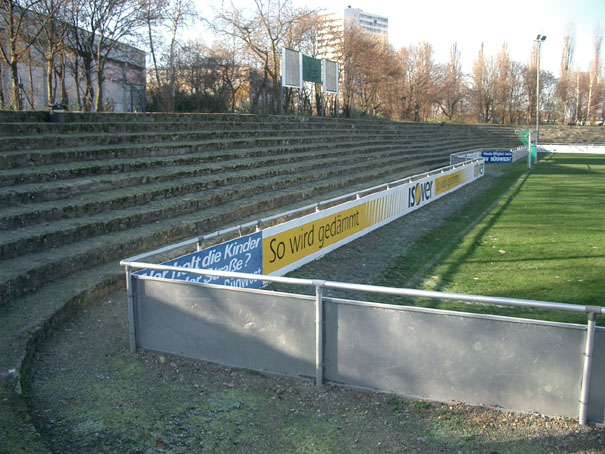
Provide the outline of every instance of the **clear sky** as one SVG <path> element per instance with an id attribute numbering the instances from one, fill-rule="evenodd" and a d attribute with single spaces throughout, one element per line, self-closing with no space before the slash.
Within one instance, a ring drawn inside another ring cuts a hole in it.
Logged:
<path id="1" fill-rule="evenodd" d="M 435 52 L 435 62 L 447 63 L 451 45 L 456 42 L 461 53 L 464 71 L 469 73 L 483 41 L 486 54 L 496 56 L 503 44 L 507 42 L 511 59 L 527 64 L 537 34 L 547 35 L 547 39 L 541 47 L 541 68 L 552 72 L 558 78 L 562 51 L 563 38 L 571 26 L 575 37 L 574 67 L 587 72 L 594 55 L 594 35 L 597 25 L 605 34 L 605 0 L 508 0 L 502 1 L 473 0 L 294 0 L 295 5 L 326 9 L 340 14 L 348 6 L 389 18 L 389 41 L 397 49 L 423 41 L 431 43 Z M 601 54 L 602 62 L 604 53 L 602 49 Z"/>

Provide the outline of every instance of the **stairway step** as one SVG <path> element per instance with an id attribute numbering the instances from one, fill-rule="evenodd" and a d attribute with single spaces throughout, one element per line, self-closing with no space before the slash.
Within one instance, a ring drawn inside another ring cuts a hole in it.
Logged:
<path id="1" fill-rule="evenodd" d="M 267 166 L 281 163 L 296 162 L 306 159 L 322 159 L 346 155 L 360 159 L 370 159 L 371 155 L 387 152 L 402 153 L 389 147 L 357 146 L 331 149 L 300 149 L 295 153 L 276 153 L 270 149 L 253 149 L 249 151 L 235 151 L 230 155 L 230 159 L 218 159 L 215 153 L 198 154 L 190 158 L 195 164 L 177 165 L 184 157 L 176 161 L 165 159 L 160 163 L 162 167 L 157 168 L 150 172 L 148 168 L 129 172 L 105 174 L 73 179 L 5 187 L 0 189 L 0 206 L 17 206 L 6 211 L 6 216 L 22 213 L 28 210 L 27 204 L 32 204 L 75 197 L 82 193 L 93 191 L 97 192 L 162 181 L 181 180 L 188 177 L 215 174 L 225 171 L 242 170 Z M 138 167 L 142 164 L 142 159 L 129 162 L 127 167 L 133 163 Z M 152 158 L 145 161 L 150 164 L 159 164 Z M 36 204 L 31 211 L 36 211 L 40 208 Z M 0 229 L 6 228 L 0 219 Z M 51 175 L 56 174 L 53 169 Z"/>
<path id="2" fill-rule="evenodd" d="M 94 241 L 84 240 L 30 254 L 25 254 L 4 262 L 8 271 L 0 277 L 0 301 L 6 301 L 29 293 L 44 283 L 59 278 L 77 270 L 112 260 L 118 260 L 128 255 L 199 234 L 210 231 L 218 225 L 233 222 L 242 217 L 251 215 L 255 212 L 275 208 L 332 192 L 357 186 L 365 182 L 368 186 L 382 182 L 389 176 L 401 176 L 415 172 L 419 168 L 413 168 L 402 162 L 400 166 L 378 171 L 372 169 L 349 175 L 344 178 L 330 181 L 319 180 L 320 184 L 299 183 L 287 188 L 281 187 L 276 190 L 252 195 L 249 190 L 239 198 L 207 208 L 202 211 L 171 217 L 116 233 L 95 236 Z M 423 169 L 435 167 L 434 163 Z"/>
<path id="3" fill-rule="evenodd" d="M 11 169 L 23 167 L 78 161 L 84 161 L 157 156 L 181 155 L 206 150 L 231 150 L 241 148 L 260 148 L 280 145 L 285 146 L 325 143 L 325 147 L 335 143 L 358 143 L 361 139 L 350 135 L 333 135 L 326 141 L 322 140 L 323 136 L 307 135 L 303 137 L 291 137 L 287 136 L 244 138 L 171 143 L 126 144 L 110 146 L 90 146 L 59 149 L 45 149 L 21 151 L 9 151 L 0 153 L 0 168 Z M 373 143 L 387 143 L 388 140 L 376 139 Z"/>
<path id="4" fill-rule="evenodd" d="M 245 176 L 240 172 L 235 172 L 230 179 L 218 180 L 202 193 L 189 193 L 178 196 L 173 195 L 161 200 L 153 199 L 148 202 L 110 211 L 106 209 L 93 214 L 39 224 L 25 224 L 22 228 L 6 231 L 0 241 L 0 260 L 5 260 L 46 248 L 58 247 L 70 242 L 82 240 L 100 234 L 120 231 L 139 225 L 186 213 L 193 213 L 212 206 L 217 203 L 245 196 L 248 192 L 259 193 L 315 181 L 327 181 L 351 175 L 358 175 L 373 168 L 377 169 L 394 168 L 402 169 L 400 156 L 393 154 L 386 154 L 381 157 L 376 157 L 373 165 L 368 166 L 366 160 L 349 161 L 345 164 L 334 159 L 323 162 L 305 163 L 298 168 L 287 169 L 282 166 L 274 166 L 270 172 L 251 173 Z M 415 167 L 430 160 L 424 155 L 415 159 L 405 159 L 405 168 Z M 434 162 L 443 161 L 444 156 L 435 156 Z"/>

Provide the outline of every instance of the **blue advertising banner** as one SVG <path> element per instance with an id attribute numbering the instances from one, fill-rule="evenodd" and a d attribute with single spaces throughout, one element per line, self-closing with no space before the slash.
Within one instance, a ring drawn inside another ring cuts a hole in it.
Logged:
<path id="1" fill-rule="evenodd" d="M 482 151 L 481 155 L 485 160 L 486 163 L 513 163 L 513 155 L 512 151 Z"/>
<path id="2" fill-rule="evenodd" d="M 193 253 L 182 256 L 163 263 L 162 265 L 175 266 L 194 269 L 207 269 L 254 274 L 262 274 L 262 232 L 257 232 Z M 144 269 L 133 274 L 141 276 L 148 276 L 202 283 L 222 285 L 243 288 L 261 288 L 262 281 L 243 279 L 226 278 L 215 276 L 209 276 L 199 275 L 183 272 Z"/>

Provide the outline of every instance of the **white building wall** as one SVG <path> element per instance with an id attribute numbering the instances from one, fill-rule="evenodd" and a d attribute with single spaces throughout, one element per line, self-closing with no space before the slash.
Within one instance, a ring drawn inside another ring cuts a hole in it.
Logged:
<path id="1" fill-rule="evenodd" d="M 119 44 L 111 54 L 105 66 L 103 92 L 103 103 L 106 110 L 120 112 L 145 111 L 145 52 L 128 45 Z M 46 84 L 47 70 L 46 63 L 40 54 L 32 48 L 31 55 L 32 59 L 31 64 L 23 63 L 18 64 L 18 72 L 22 87 L 22 105 L 24 110 L 46 110 L 49 104 Z M 79 108 L 78 104 L 76 83 L 72 68 L 67 68 L 65 82 L 68 101 L 67 106 L 71 111 Z M 5 105 L 10 106 L 12 102 L 12 85 L 10 72 L 7 65 L 0 61 L 1 80 Z M 54 103 L 60 103 L 60 86 L 57 87 Z M 80 88 L 82 96 L 85 88 L 84 81 L 80 73 Z M 93 75 L 93 89 L 96 88 L 96 71 Z"/>
<path id="2" fill-rule="evenodd" d="M 345 25 L 350 23 L 359 25 L 365 30 L 372 34 L 385 36 L 388 40 L 388 17 L 365 12 L 363 10 L 349 7 L 344 10 L 344 19 Z"/>

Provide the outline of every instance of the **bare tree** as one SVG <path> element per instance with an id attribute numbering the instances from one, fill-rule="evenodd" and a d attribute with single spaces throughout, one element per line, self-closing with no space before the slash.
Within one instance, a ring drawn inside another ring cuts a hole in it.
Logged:
<path id="1" fill-rule="evenodd" d="M 518 62 L 512 61 L 510 67 L 510 71 L 509 75 L 510 83 L 509 88 L 507 112 L 508 118 L 507 123 L 512 124 L 520 124 L 524 115 L 524 104 L 526 101 L 526 95 L 523 84 L 523 80 L 525 69 L 524 65 Z"/>
<path id="2" fill-rule="evenodd" d="M 541 100 L 541 94 L 543 90 L 543 84 L 540 84 L 540 93 L 536 92 L 537 86 L 538 56 L 539 48 L 539 44 L 533 42 L 531 50 L 529 61 L 525 68 L 524 77 L 524 85 L 527 96 L 526 115 L 527 122 L 534 125 L 536 121 L 536 104 L 538 100 Z M 541 69 L 540 76 L 542 78 L 545 72 Z"/>
<path id="3" fill-rule="evenodd" d="M 152 62 L 152 68 L 158 94 L 162 85 L 160 74 L 160 69 L 158 63 L 157 46 L 159 40 L 161 43 L 161 34 L 158 30 L 164 17 L 163 11 L 165 10 L 167 0 L 142 0 L 141 4 L 143 17 L 145 23 L 146 33 L 146 42 Z"/>
<path id="4" fill-rule="evenodd" d="M 279 112 L 280 61 L 281 49 L 287 36 L 296 23 L 312 13 L 312 10 L 293 8 L 291 0 L 253 0 L 254 8 L 252 12 L 247 12 L 231 3 L 229 9 L 222 9 L 218 15 L 219 24 L 222 25 L 221 31 L 242 41 L 251 53 L 258 64 L 258 68 L 263 77 L 260 88 L 252 102 L 252 108 L 257 107 L 260 93 L 267 88 L 272 94 L 271 106 L 270 110 L 274 113 Z"/>
<path id="5" fill-rule="evenodd" d="M 383 106 L 387 99 L 384 95 L 387 82 L 392 76 L 395 69 L 395 59 L 387 43 L 383 38 L 366 32 L 358 25 L 348 24 L 345 29 L 344 46 L 343 82 L 342 87 L 344 112 L 346 116 L 351 116 L 353 110 L 358 109 L 364 114 L 376 114 Z"/>
<path id="6" fill-rule="evenodd" d="M 47 99 L 50 104 L 56 103 L 57 78 L 60 86 L 60 102 L 67 104 L 65 85 L 65 54 L 68 50 L 66 43 L 66 39 L 70 29 L 65 0 L 41 0 L 37 9 L 38 13 L 34 19 L 41 31 L 36 40 L 35 46 L 46 62 L 46 78 L 45 82 Z"/>
<path id="7" fill-rule="evenodd" d="M 594 30 L 594 57 L 589 72 L 589 88 L 587 105 L 586 120 L 593 123 L 597 123 L 598 109 L 601 103 L 602 87 L 601 89 L 602 82 L 601 78 L 602 72 L 601 53 L 603 38 L 603 33 L 599 25 Z"/>
<path id="8" fill-rule="evenodd" d="M 557 109 L 558 115 L 562 122 L 566 123 L 571 116 L 571 112 L 574 106 L 569 104 L 570 99 L 573 97 L 570 91 L 573 85 L 572 67 L 574 51 L 574 45 L 573 30 L 570 24 L 568 31 L 563 39 L 562 53 L 559 77 L 557 84 L 555 96 L 556 96 Z"/>
<path id="9" fill-rule="evenodd" d="M 487 123 L 493 119 L 494 114 L 495 92 L 495 66 L 493 58 L 484 56 L 484 45 L 482 44 L 480 48 L 478 56 L 473 65 L 472 82 L 471 96 L 473 111 L 478 121 Z"/>
<path id="10" fill-rule="evenodd" d="M 555 96 L 557 79 L 550 71 L 541 71 L 540 79 L 541 91 L 541 110 L 544 116 L 544 120 L 548 123 L 554 122 L 557 117 L 556 100 Z"/>
<path id="11" fill-rule="evenodd" d="M 464 82 L 464 76 L 461 65 L 461 54 L 456 42 L 450 47 L 450 58 L 448 64 L 444 67 L 442 76 L 440 77 L 439 88 L 439 94 L 437 101 L 442 112 L 450 121 L 456 116 L 458 109 L 464 98 L 466 89 Z"/>
<path id="12" fill-rule="evenodd" d="M 510 104 L 509 99 L 511 92 L 510 88 L 511 82 L 511 77 L 512 63 L 510 59 L 510 55 L 508 49 L 508 45 L 504 43 L 496 58 L 495 102 L 495 108 L 496 118 L 499 123 L 504 123 L 507 119 L 507 109 Z"/>
<path id="13" fill-rule="evenodd" d="M 242 63 L 240 59 L 242 51 L 236 40 L 232 39 L 229 41 L 216 42 L 209 50 L 209 60 L 216 69 L 220 83 L 220 92 L 227 94 L 229 110 L 234 112 L 238 104 L 242 103 L 244 99 L 245 93 L 249 94 L 248 74 L 248 70 Z"/>
<path id="14" fill-rule="evenodd" d="M 422 42 L 412 50 L 412 56 L 414 63 L 413 68 L 416 70 L 410 74 L 410 87 L 414 89 L 411 90 L 414 110 L 414 121 L 426 121 L 431 112 L 431 108 L 436 98 L 435 76 L 433 58 L 433 49 L 429 42 Z"/>
<path id="15" fill-rule="evenodd" d="M 144 10 L 136 0 L 86 0 L 75 6 L 71 14 L 73 26 L 71 36 L 72 46 L 83 63 L 84 77 L 86 85 L 84 100 L 85 111 L 93 108 L 97 111 L 103 111 L 103 83 L 105 79 L 104 70 L 109 57 L 116 49 L 121 41 L 135 36 L 139 28 L 145 24 Z M 93 77 L 93 71 L 96 71 L 96 78 Z"/>
<path id="16" fill-rule="evenodd" d="M 0 0 L 0 56 L 7 65 L 9 69 L 11 81 L 11 107 L 15 110 L 22 110 L 23 106 L 21 95 L 21 84 L 18 65 L 21 61 L 28 57 L 30 49 L 42 31 L 41 27 L 52 17 L 52 10 L 48 16 L 43 16 L 42 22 L 34 22 L 33 20 L 37 15 L 36 9 L 42 0 Z"/>
<path id="17" fill-rule="evenodd" d="M 175 64 L 177 40 L 178 33 L 182 26 L 189 20 L 197 16 L 196 14 L 192 0 L 169 0 L 169 6 L 166 15 L 166 20 L 168 24 L 169 35 L 170 37 L 168 47 L 167 60 L 169 73 L 168 90 L 169 97 L 168 104 L 169 111 L 175 111 L 176 73 L 176 69 Z"/>
<path id="18" fill-rule="evenodd" d="M 575 101 L 576 105 L 575 114 L 576 124 L 586 124 L 588 117 L 588 104 L 590 89 L 590 75 L 588 72 L 576 70 L 575 73 Z"/>

